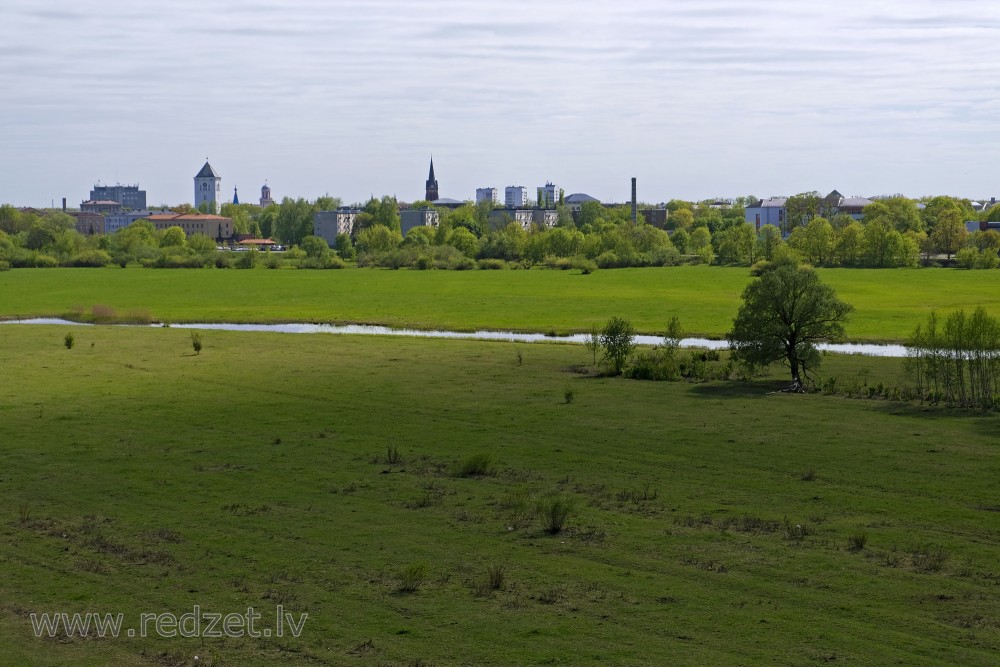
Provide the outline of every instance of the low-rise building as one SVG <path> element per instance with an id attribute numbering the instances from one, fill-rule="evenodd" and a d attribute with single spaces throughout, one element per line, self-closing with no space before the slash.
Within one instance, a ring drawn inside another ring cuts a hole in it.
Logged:
<path id="1" fill-rule="evenodd" d="M 440 219 L 440 213 L 433 208 L 424 208 L 420 209 L 411 209 L 405 210 L 400 212 L 401 228 L 401 232 L 404 237 L 410 229 L 423 226 L 437 229 L 439 225 Z"/>
<path id="2" fill-rule="evenodd" d="M 76 231 L 84 236 L 101 235 L 106 234 L 106 221 L 105 216 L 98 212 L 86 211 L 77 212 L 73 211 L 66 213 L 74 218 Z"/>
<path id="3" fill-rule="evenodd" d="M 787 197 L 774 197 L 758 201 L 754 206 L 750 206 L 745 209 L 745 221 L 750 224 L 753 224 L 758 231 L 762 226 L 770 224 L 777 227 L 782 228 L 785 222 Z"/>
<path id="4" fill-rule="evenodd" d="M 116 213 L 122 210 L 123 206 L 119 202 L 111 200 L 90 200 L 81 202 L 80 209 L 82 212 L 101 213 L 101 214 Z"/>
<path id="5" fill-rule="evenodd" d="M 105 233 L 112 234 L 120 230 L 129 226 L 137 220 L 148 218 L 152 215 L 157 214 L 172 214 L 172 212 L 166 209 L 154 210 L 122 211 L 105 215 Z"/>
<path id="6" fill-rule="evenodd" d="M 596 198 L 584 193 L 574 193 L 565 197 L 564 203 L 569 208 L 571 212 L 575 213 L 581 210 L 583 204 L 587 202 L 595 202 L 600 203 L 600 201 Z"/>
<path id="7" fill-rule="evenodd" d="M 493 227 L 501 227 L 511 222 L 519 224 L 523 229 L 528 230 L 534 225 L 546 228 L 553 228 L 558 222 L 558 212 L 554 209 L 544 209 L 540 207 L 532 208 L 506 208 L 494 209 L 490 214 L 490 222 Z"/>
<path id="8" fill-rule="evenodd" d="M 179 214 L 170 212 L 153 214 L 144 219 L 149 220 L 158 231 L 167 229 L 176 226 L 181 228 L 188 237 L 199 232 L 219 242 L 227 241 L 233 238 L 233 224 L 231 218 L 208 214 Z"/>
<path id="9" fill-rule="evenodd" d="M 347 207 L 330 211 L 320 211 L 313 214 L 313 235 L 324 238 L 331 247 L 335 244 L 337 236 L 341 234 L 352 234 L 357 215 L 362 211 Z"/>

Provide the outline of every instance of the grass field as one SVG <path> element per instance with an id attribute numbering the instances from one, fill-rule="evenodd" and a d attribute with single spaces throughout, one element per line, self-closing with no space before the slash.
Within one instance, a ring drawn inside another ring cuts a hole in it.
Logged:
<path id="1" fill-rule="evenodd" d="M 0 655 L 6 665 L 191 665 L 197 653 L 203 665 L 804 665 L 995 665 L 1000 645 L 1000 510 L 996 493 L 1000 417 L 886 402 L 767 394 L 768 381 L 748 385 L 652 383 L 586 376 L 573 370 L 589 358 L 581 347 L 387 338 L 206 332 L 202 354 L 193 355 L 188 331 L 172 329 L 74 328 L 75 348 L 63 348 L 64 327 L 0 325 Z M 5 311 L 18 311 L 18 292 L 59 277 L 70 285 L 42 298 L 43 310 L 80 300 L 148 307 L 159 316 L 203 318 L 242 282 L 256 287 L 233 309 L 251 319 L 255 297 L 273 303 L 308 284 L 307 296 L 285 312 L 321 311 L 321 294 L 342 294 L 350 280 L 381 281 L 379 294 L 445 284 L 496 290 L 494 274 L 125 271 L 15 271 L 1 275 Z M 298 639 L 34 639 L 30 612 L 123 612 L 127 628 L 143 613 L 260 610 L 267 628 L 275 606 L 310 615 Z M 624 285 L 662 280 L 656 272 L 602 272 L 586 277 L 531 271 L 501 275 L 525 286 L 584 284 L 627 292 Z M 846 377 L 868 368 L 879 378 L 898 375 L 899 361 L 830 356 L 825 372 Z M 560 534 L 547 534 L 529 508 L 555 498 L 574 508 Z M 162 281 L 196 281 L 214 286 L 168 300 Z M 488 475 L 458 476 L 460 466 L 477 455 L 485 456 Z M 507 313 L 487 303 L 466 321 Z M 559 316 L 573 322 L 579 314 L 569 302 Z M 695 269 L 662 276 L 713 276 Z M 402 460 L 384 461 L 395 447 Z M 103 280 L 117 291 L 99 294 Z M 739 273 L 720 271 L 735 284 Z"/>
<path id="2" fill-rule="evenodd" d="M 575 271 L 532 270 L 455 272 L 451 271 L 369 270 L 313 271 L 256 269 L 251 271 L 223 270 L 64 269 L 0 271 L 0 317 L 55 316 L 97 304 L 110 306 L 120 313 L 142 310 L 161 321 L 267 322 L 294 321 L 383 324 L 393 326 L 464 330 L 481 328 L 549 332 L 585 331 L 615 315 L 626 316 L 643 333 L 658 333 L 675 314 L 690 334 L 724 338 L 738 309 L 741 291 L 750 278 L 747 268 L 687 266 L 666 268 L 603 270 L 587 276 Z M 904 340 L 932 309 L 944 312 L 981 305 L 1000 317 L 1000 271 L 824 269 L 819 274 L 857 309 L 847 329 L 849 338 L 860 341 Z"/>

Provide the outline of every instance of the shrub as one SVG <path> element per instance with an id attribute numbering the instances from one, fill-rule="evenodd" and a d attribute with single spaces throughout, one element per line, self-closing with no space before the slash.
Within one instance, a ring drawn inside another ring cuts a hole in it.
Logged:
<path id="1" fill-rule="evenodd" d="M 507 268 L 507 264 L 504 260 L 495 258 L 487 258 L 478 260 L 478 265 L 479 269 L 488 270 L 501 270 Z"/>
<path id="2" fill-rule="evenodd" d="M 424 255 L 418 257 L 414 264 L 414 268 L 418 270 L 427 270 L 435 268 L 435 261 L 433 257 Z"/>
<path id="3" fill-rule="evenodd" d="M 88 250 L 75 255 L 68 263 L 69 266 L 78 267 L 103 267 L 111 264 L 111 258 L 109 254 L 102 250 Z"/>
<path id="4" fill-rule="evenodd" d="M 191 331 L 191 341 L 192 347 L 196 355 L 201 353 L 202 348 L 202 342 L 200 334 L 195 331 Z"/>
<path id="5" fill-rule="evenodd" d="M 471 270 L 477 267 L 476 261 L 468 257 L 463 256 L 447 263 L 447 268 L 454 270 Z"/>
<path id="6" fill-rule="evenodd" d="M 70 332 L 65 334 L 64 339 L 64 344 L 67 349 L 71 349 L 74 345 L 75 339 L 74 334 Z"/>
<path id="7" fill-rule="evenodd" d="M 575 397 L 575 391 L 569 387 L 564 390 L 564 400 L 566 404 L 572 403 Z"/>
<path id="8" fill-rule="evenodd" d="M 464 478 L 495 475 L 496 470 L 492 455 L 488 453 L 479 453 L 471 456 L 467 459 L 455 469 L 455 476 Z"/>
<path id="9" fill-rule="evenodd" d="M 848 538 L 848 550 L 852 552 L 856 552 L 864 550 L 868 539 L 867 534 L 863 531 L 858 530 Z"/>
<path id="10" fill-rule="evenodd" d="M 224 251 L 218 251 L 214 258 L 214 263 L 216 268 L 223 269 L 231 268 L 233 264 L 231 253 Z"/>
<path id="11" fill-rule="evenodd" d="M 616 375 L 622 374 L 624 368 L 635 347 L 634 337 L 635 331 L 630 322 L 622 317 L 612 317 L 605 326 L 600 337 L 601 345 L 604 350 L 604 360 L 609 361 Z"/>
<path id="12" fill-rule="evenodd" d="M 402 569 L 397 576 L 398 582 L 397 591 L 403 593 L 409 593 L 416 592 L 422 585 L 426 578 L 428 568 L 426 563 L 420 563 L 412 564 Z"/>
<path id="13" fill-rule="evenodd" d="M 596 259 L 596 263 L 598 267 L 603 269 L 616 268 L 620 266 L 619 258 L 613 251 L 607 251 L 600 254 Z"/>
<path id="14" fill-rule="evenodd" d="M 235 263 L 235 267 L 239 269 L 253 269 L 256 265 L 258 253 L 257 248 L 252 248 L 246 251 L 241 252 L 239 257 Z"/>
<path id="15" fill-rule="evenodd" d="M 502 564 L 492 564 L 488 566 L 484 575 L 473 583 L 473 590 L 476 595 L 480 597 L 485 597 L 496 591 L 503 589 L 506 581 L 506 567 Z"/>
<path id="16" fill-rule="evenodd" d="M 278 269 L 282 267 L 283 262 L 281 258 L 277 256 L 269 253 L 265 261 L 265 267 L 269 269 Z"/>
<path id="17" fill-rule="evenodd" d="M 543 529 L 550 534 L 557 534 L 562 531 L 565 523 L 573 511 L 572 501 L 558 494 L 556 494 L 540 498 L 536 506 L 536 513 L 542 524 Z"/>
<path id="18" fill-rule="evenodd" d="M 0 260 L 0 271 L 9 271 L 11 268 L 11 263 L 5 260 Z"/>

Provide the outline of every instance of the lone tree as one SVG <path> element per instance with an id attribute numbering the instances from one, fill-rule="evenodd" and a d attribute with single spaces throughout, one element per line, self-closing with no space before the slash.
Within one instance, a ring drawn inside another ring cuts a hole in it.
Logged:
<path id="1" fill-rule="evenodd" d="M 743 302 L 727 338 L 734 359 L 760 368 L 782 359 L 789 366 L 792 380 L 791 391 L 802 391 L 802 377 L 819 366 L 820 357 L 814 343 L 841 339 L 844 334 L 844 323 L 853 307 L 839 300 L 831 287 L 821 283 L 818 276 L 811 268 L 782 264 L 767 269 L 755 280 L 746 287 L 742 296 Z"/>
<path id="2" fill-rule="evenodd" d="M 635 348 L 634 336 L 635 330 L 629 321 L 620 317 L 612 317 L 605 326 L 600 335 L 600 344 L 604 351 L 604 360 L 611 363 L 615 375 L 621 375 L 629 357 Z"/>

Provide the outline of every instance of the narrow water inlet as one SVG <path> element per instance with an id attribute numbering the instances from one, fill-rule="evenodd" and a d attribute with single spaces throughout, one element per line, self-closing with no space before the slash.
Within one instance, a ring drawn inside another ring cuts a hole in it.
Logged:
<path id="1" fill-rule="evenodd" d="M 442 330 L 426 330 L 395 328 L 375 325 L 343 325 L 296 323 L 271 324 L 200 323 L 169 324 L 170 328 L 206 330 L 248 331 L 296 334 L 382 335 L 391 336 L 520 342 L 526 343 L 549 342 L 584 344 L 590 339 L 589 334 L 574 334 L 566 336 L 553 336 L 544 334 L 481 330 L 473 332 L 462 332 Z M 855 354 L 880 357 L 898 358 L 907 357 L 907 347 L 900 345 L 887 344 L 826 343 L 817 345 L 819 350 L 845 354 Z M 680 347 L 719 350 L 725 350 L 728 346 L 725 340 L 701 338 L 685 338 L 680 341 Z M 23 324 L 79 326 L 97 326 L 56 318 L 31 318 L 18 320 L 3 320 L 0 324 Z M 633 338 L 638 345 L 661 345 L 663 341 L 661 336 L 638 335 Z M 163 324 L 145 325 L 110 325 L 115 326 L 163 328 Z"/>

